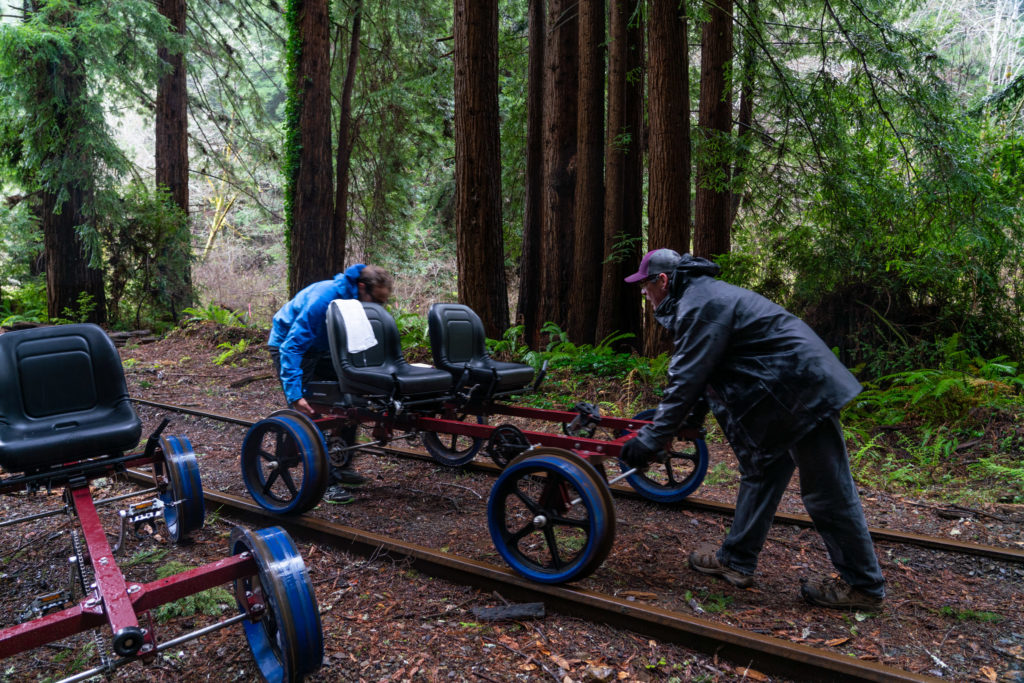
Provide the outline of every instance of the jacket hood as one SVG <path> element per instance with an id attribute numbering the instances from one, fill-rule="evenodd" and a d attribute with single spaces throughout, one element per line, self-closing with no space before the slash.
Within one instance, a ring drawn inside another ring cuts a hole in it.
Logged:
<path id="1" fill-rule="evenodd" d="M 343 273 L 339 273 L 335 275 L 334 280 L 338 293 L 338 298 L 349 299 L 353 299 L 358 298 L 358 287 L 357 280 L 365 266 L 364 264 L 355 264 L 346 269 Z"/>
<path id="2" fill-rule="evenodd" d="M 671 277 L 670 294 L 673 298 L 678 298 L 691 278 L 702 276 L 717 277 L 721 271 L 720 265 L 701 257 L 695 257 L 687 253 L 682 255 Z"/>

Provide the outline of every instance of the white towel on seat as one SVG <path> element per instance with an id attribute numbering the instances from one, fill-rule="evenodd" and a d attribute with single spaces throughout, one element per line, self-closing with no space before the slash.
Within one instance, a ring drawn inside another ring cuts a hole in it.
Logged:
<path id="1" fill-rule="evenodd" d="M 341 314 L 346 330 L 348 353 L 358 353 L 364 351 L 376 345 L 377 341 L 361 302 L 355 299 L 334 299 L 330 305 L 336 306 Z"/>

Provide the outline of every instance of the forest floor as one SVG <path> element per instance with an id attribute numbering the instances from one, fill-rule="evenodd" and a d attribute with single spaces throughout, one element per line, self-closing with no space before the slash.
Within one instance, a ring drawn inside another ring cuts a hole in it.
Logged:
<path id="1" fill-rule="evenodd" d="M 799 579 L 832 571 L 822 543 L 815 531 L 776 524 L 762 553 L 755 588 L 744 590 L 688 570 L 685 556 L 698 545 L 721 541 L 730 519 L 710 513 L 664 509 L 651 502 L 617 499 L 615 543 L 606 562 L 578 586 L 693 614 L 696 605 L 709 620 L 951 681 L 1024 681 L 1024 566 L 880 542 L 875 546 L 888 583 L 885 608 L 876 613 L 834 611 L 807 606 L 799 597 Z M 502 605 L 502 596 L 430 578 L 392 561 L 364 558 L 299 541 L 298 545 L 315 587 L 325 638 L 324 665 L 312 681 L 676 681 L 783 680 L 689 649 L 555 612 L 537 620 L 478 623 L 471 608 Z M 503 565 L 487 533 L 485 504 L 492 478 L 384 456 L 357 456 L 356 468 L 369 478 L 350 505 L 321 504 L 309 514 L 471 558 Z M 155 343 L 121 348 L 131 396 L 255 420 L 281 407 L 281 394 L 259 331 L 206 325 L 176 331 Z M 1024 506 L 1009 504 L 958 506 L 889 491 L 861 489 L 869 525 L 1020 549 L 1024 546 Z M 10 625 L 35 595 L 66 583 L 70 522 L 51 519 L 0 529 L 0 619 Z M 240 628 L 229 628 L 162 655 L 151 666 L 131 665 L 114 674 L 117 680 L 254 680 L 257 674 Z M 207 525 L 184 548 L 172 546 L 159 526 L 142 532 L 119 562 L 131 581 L 152 581 L 172 560 L 194 567 L 226 556 L 232 520 L 216 510 L 207 510 Z M 188 435 L 198 457 L 204 488 L 246 496 L 238 466 L 243 427 L 173 414 L 167 433 Z M 96 665 L 92 635 L 81 635 L 11 658 L 0 664 L 0 681 L 53 680 Z M 738 479 L 728 445 L 710 442 L 713 473 L 696 495 L 733 503 Z M 60 506 L 60 492 L 0 497 L 0 520 Z M 164 639 L 211 622 L 215 616 L 178 616 L 156 626 Z M 108 497 L 132 489 L 120 480 L 95 481 L 95 497 Z M 803 513 L 795 480 L 779 510 Z M 145 437 L 165 413 L 140 405 Z M 212 600 L 212 612 L 228 615 L 236 609 L 222 595 Z M 113 533 L 116 510 L 102 512 L 108 533 Z M 228 348 L 237 349 L 225 363 L 213 363 Z"/>

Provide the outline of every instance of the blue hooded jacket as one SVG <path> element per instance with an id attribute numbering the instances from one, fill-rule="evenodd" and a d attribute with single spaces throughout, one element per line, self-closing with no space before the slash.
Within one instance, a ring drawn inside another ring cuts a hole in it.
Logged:
<path id="1" fill-rule="evenodd" d="M 329 280 L 317 282 L 303 289 L 274 315 L 268 345 L 280 348 L 281 382 L 284 388 L 286 400 L 290 404 L 303 397 L 302 374 L 301 364 L 303 355 L 309 351 L 325 351 L 330 348 L 326 328 L 326 312 L 331 301 L 335 299 L 358 299 L 357 279 L 364 268 L 365 264 L 356 264 Z"/>

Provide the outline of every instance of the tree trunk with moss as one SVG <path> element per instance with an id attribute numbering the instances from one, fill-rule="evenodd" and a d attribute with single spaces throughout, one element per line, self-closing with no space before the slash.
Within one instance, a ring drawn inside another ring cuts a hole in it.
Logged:
<path id="1" fill-rule="evenodd" d="M 331 151 L 331 129 L 329 19 L 327 0 L 289 0 L 286 12 L 286 22 L 288 27 L 287 60 L 288 101 L 286 109 L 286 139 L 285 162 L 287 242 L 289 261 L 289 289 L 291 296 L 315 281 L 328 279 L 345 267 L 343 263 L 333 263 L 332 231 L 334 194 Z"/>

